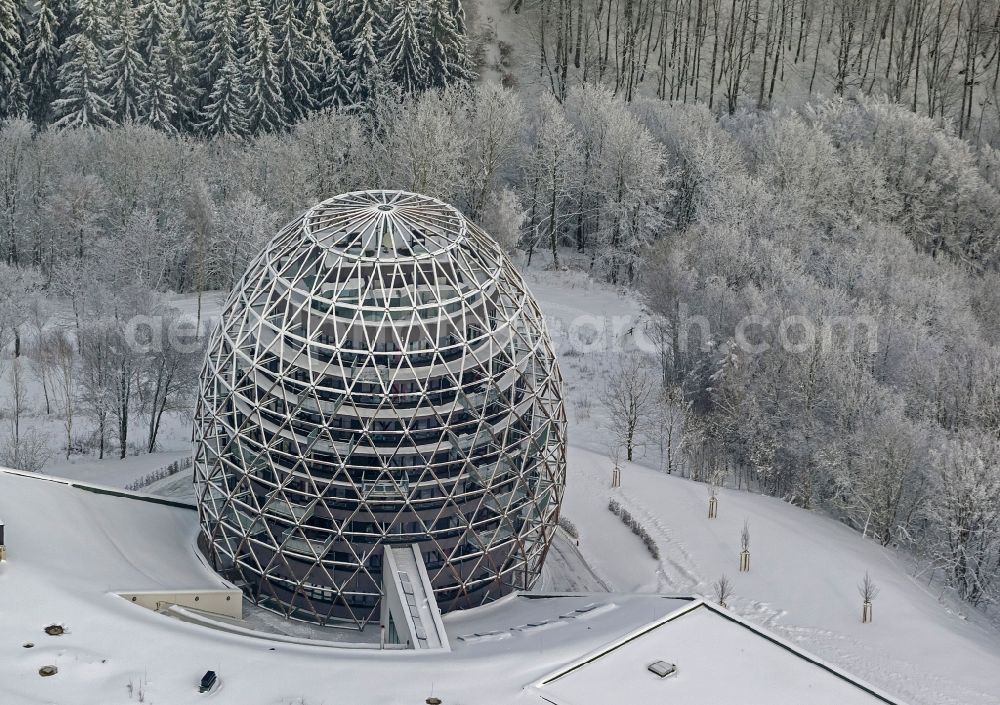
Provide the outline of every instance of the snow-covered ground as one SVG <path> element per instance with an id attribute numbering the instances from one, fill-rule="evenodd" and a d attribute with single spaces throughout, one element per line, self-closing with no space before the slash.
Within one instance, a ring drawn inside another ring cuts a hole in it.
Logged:
<path id="1" fill-rule="evenodd" d="M 421 702 L 432 696 L 446 702 L 588 705 L 593 702 L 652 703 L 651 695 L 672 694 L 677 703 L 739 702 L 753 705 L 871 705 L 893 701 L 856 685 L 838 671 L 758 633 L 725 611 L 708 608 L 699 600 L 652 594 L 514 594 L 483 608 L 450 613 L 444 620 L 451 648 L 426 651 L 388 650 L 332 642 L 317 633 L 298 638 L 276 637 L 188 610 L 175 618 L 176 607 L 161 615 L 116 596 L 115 591 L 190 589 L 198 591 L 222 587 L 195 549 L 194 507 L 105 492 L 100 487 L 0 469 L 0 497 L 14 499 L 3 507 L 9 525 L 10 560 L 0 564 L 0 696 L 4 705 L 154 703 L 247 702 L 263 705 L 347 702 L 365 705 Z M 680 676 L 663 681 L 647 672 L 645 665 L 666 655 L 680 663 Z M 197 693 L 197 681 L 207 668 L 218 672 L 222 686 L 207 696 Z M 38 521 L 40 508 L 61 520 Z M 56 667 L 57 673 L 42 678 L 42 667 Z M 45 633 L 49 625 L 60 625 L 62 634 Z"/>
<path id="2" fill-rule="evenodd" d="M 914 705 L 1000 705 L 1000 634 L 978 613 L 939 599 L 936 591 L 911 575 L 908 558 L 867 540 L 824 515 L 796 508 L 774 499 L 736 491 L 722 491 L 718 519 L 708 521 L 706 486 L 654 471 L 652 453 L 635 464 L 622 463 L 622 488 L 611 490 L 607 421 L 601 390 L 616 357 L 632 346 L 643 321 L 640 304 L 626 293 L 591 281 L 580 271 L 551 272 L 534 266 L 525 276 L 545 312 L 559 352 L 566 384 L 570 430 L 569 476 L 564 512 L 580 530 L 579 548 L 565 535 L 554 545 L 541 590 L 640 591 L 712 594 L 711 584 L 725 572 L 736 587 L 730 606 L 739 614 Z M 68 463 L 55 456 L 45 468 L 46 473 L 120 486 L 189 453 L 190 426 L 183 413 L 173 417 L 162 438 L 166 452 L 104 461 L 75 457 Z M 615 497 L 641 521 L 659 546 L 661 560 L 653 560 L 641 543 L 607 508 L 608 498 Z M 873 624 L 861 625 L 857 584 L 868 570 L 880 587 Z M 193 498 L 188 472 L 156 482 L 146 491 L 181 498 Z M 746 519 L 752 534 L 752 571 L 738 573 L 738 535 Z M 153 526 L 144 536 L 190 541 L 194 522 L 180 533 Z M 222 298 L 215 294 L 203 300 L 203 316 L 216 316 Z M 38 507 L 38 522 L 56 521 L 43 505 Z M 177 304 L 193 313 L 194 297 L 181 297 Z M 35 421 L 58 434 L 58 420 Z M 0 517 L 9 512 L 0 493 Z M 109 535 L 132 528 L 107 527 Z"/>
<path id="3" fill-rule="evenodd" d="M 718 519 L 708 520 L 706 486 L 623 462 L 621 489 L 610 490 L 610 463 L 605 456 L 578 448 L 570 448 L 570 476 L 564 510 L 578 522 L 582 554 L 613 590 L 654 590 L 668 593 L 713 595 L 711 584 L 725 573 L 734 584 L 735 596 L 727 602 L 733 611 L 914 705 L 983 705 L 1000 703 L 1000 635 L 983 620 L 967 619 L 936 599 L 936 595 L 908 573 L 906 565 L 897 555 L 823 515 L 803 510 L 775 499 L 734 490 L 721 490 Z M 654 563 L 641 544 L 606 507 L 609 496 L 619 499 L 645 526 L 658 544 L 662 560 Z M 874 622 L 860 623 L 861 601 L 856 587 L 867 570 L 882 589 L 874 604 Z M 739 535 L 746 519 L 751 529 L 751 572 L 739 573 Z"/>
<path id="4" fill-rule="evenodd" d="M 638 463 L 622 463 L 621 489 L 610 489 L 613 462 L 608 457 L 608 419 L 601 397 L 604 378 L 617 356 L 634 348 L 644 320 L 639 302 L 627 293 L 589 280 L 580 271 L 548 272 L 532 269 L 526 274 L 533 294 L 539 299 L 557 345 L 568 394 L 570 452 L 564 512 L 580 530 L 580 551 L 595 574 L 613 591 L 655 591 L 676 594 L 713 594 L 712 584 L 724 574 L 735 584 L 735 596 L 728 605 L 739 614 L 915 705 L 1000 705 L 1000 633 L 979 613 L 938 597 L 939 593 L 912 575 L 909 557 L 883 547 L 821 513 L 800 509 L 777 499 L 734 490 L 721 491 L 718 519 L 709 521 L 707 486 L 650 469 L 658 464 L 652 451 Z M 606 506 L 613 496 L 641 521 L 657 543 L 662 558 L 655 562 L 642 544 Z M 869 625 L 860 623 L 861 601 L 856 588 L 867 570 L 882 590 L 874 604 L 875 621 Z M 739 574 L 739 537 L 745 520 L 750 525 L 752 571 Z"/>

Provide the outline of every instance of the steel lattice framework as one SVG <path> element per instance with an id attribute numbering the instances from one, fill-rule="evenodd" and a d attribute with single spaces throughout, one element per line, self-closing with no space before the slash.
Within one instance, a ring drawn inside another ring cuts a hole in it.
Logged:
<path id="1" fill-rule="evenodd" d="M 449 205 L 428 197 L 391 190 L 343 194 L 317 205 L 282 230 L 255 259 L 225 305 L 222 319 L 212 336 L 202 373 L 195 418 L 195 471 L 202 533 L 198 543 L 216 568 L 240 584 L 254 602 L 292 618 L 361 628 L 378 617 L 383 544 L 418 543 L 442 610 L 478 605 L 535 583 L 554 532 L 564 488 L 566 422 L 558 367 L 539 307 L 498 244 Z"/>

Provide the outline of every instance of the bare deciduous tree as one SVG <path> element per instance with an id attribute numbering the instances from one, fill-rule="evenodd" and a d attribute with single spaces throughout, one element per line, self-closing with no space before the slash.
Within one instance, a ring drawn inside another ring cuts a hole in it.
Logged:
<path id="1" fill-rule="evenodd" d="M 109 388 L 111 380 L 112 353 L 110 348 L 114 341 L 106 325 L 90 323 L 80 329 L 78 334 L 80 351 L 79 396 L 81 406 L 94 422 L 99 458 L 103 459 L 105 453 L 108 434 L 108 422 L 112 407 L 111 392 Z"/>
<path id="2" fill-rule="evenodd" d="M 260 197 L 250 193 L 242 193 L 233 200 L 223 205 L 219 210 L 213 241 L 207 253 L 206 262 L 209 275 L 225 290 L 230 289 L 244 273 L 252 258 L 256 256 L 267 239 L 272 235 L 277 218 L 275 214 Z"/>
<path id="3" fill-rule="evenodd" d="M 858 586 L 858 590 L 864 602 L 873 602 L 881 590 L 876 584 L 867 571 L 862 581 Z"/>
<path id="4" fill-rule="evenodd" d="M 546 96 L 541 102 L 534 130 L 533 144 L 526 165 L 526 181 L 534 186 L 531 191 L 529 229 L 544 239 L 551 252 L 553 265 L 558 267 L 558 237 L 563 221 L 570 216 L 567 212 L 579 161 L 579 148 L 578 139 L 563 110 L 553 98 Z M 533 250 L 529 249 L 529 264 Z"/>
<path id="5" fill-rule="evenodd" d="M 619 446 L 624 448 L 627 460 L 632 461 L 637 443 L 647 428 L 656 398 L 657 376 L 651 372 L 650 365 L 644 357 L 637 353 L 622 356 L 608 377 L 605 387 L 605 395 L 611 417 L 610 421 L 611 429 Z"/>
<path id="6" fill-rule="evenodd" d="M 55 399 L 60 408 L 65 434 L 65 458 L 69 458 L 72 451 L 73 442 L 72 437 L 75 415 L 77 387 L 77 357 L 73 342 L 65 331 L 58 329 L 43 335 L 43 349 L 51 371 Z"/>
<path id="7" fill-rule="evenodd" d="M 750 533 L 748 520 L 745 520 L 741 533 L 740 540 L 741 545 L 740 558 L 740 572 L 746 572 L 750 570 Z"/>
<path id="8" fill-rule="evenodd" d="M 927 549 L 936 567 L 943 570 L 950 584 L 962 598 L 974 604 L 990 598 L 1000 583 L 1000 441 L 989 434 L 967 430 L 955 437 L 947 440 L 943 448 L 933 455 L 934 483 L 927 513 L 933 527 L 927 537 Z"/>
<path id="9" fill-rule="evenodd" d="M 0 126 L 0 261 L 8 263 L 16 262 L 19 258 L 17 233 L 22 209 L 26 194 L 26 173 L 28 169 L 33 129 L 31 123 L 23 119 L 10 119 Z"/>
<path id="10" fill-rule="evenodd" d="M 466 167 L 467 175 L 465 180 L 466 198 L 469 217 L 477 222 L 483 213 L 491 194 L 495 191 L 498 178 L 508 166 L 517 152 L 520 133 L 523 126 L 524 109 L 520 99 L 513 91 L 503 89 L 494 82 L 477 85 L 472 91 L 469 121 L 467 128 L 471 134 L 468 144 L 469 157 Z"/>
<path id="11" fill-rule="evenodd" d="M 717 603 L 723 607 L 727 607 L 727 601 L 733 596 L 733 586 L 731 582 L 724 573 L 713 585 L 714 596 Z"/>
<path id="12" fill-rule="evenodd" d="M 155 451 L 162 420 L 165 413 L 185 408 L 188 397 L 193 392 L 204 348 L 197 344 L 197 333 L 193 326 L 186 326 L 183 318 L 176 311 L 170 311 L 158 318 L 162 330 L 160 342 L 146 354 L 141 371 L 144 408 L 149 418 L 146 449 L 150 453 Z"/>
<path id="13" fill-rule="evenodd" d="M 866 623 L 872 621 L 872 603 L 879 593 L 880 589 L 872 579 L 866 570 L 863 580 L 858 586 L 859 593 L 863 600 L 862 621 Z"/>
<path id="14" fill-rule="evenodd" d="M 527 212 L 522 205 L 519 197 L 515 191 L 509 188 L 503 188 L 488 196 L 483 211 L 481 221 L 482 226 L 501 246 L 506 252 L 513 252 L 520 243 L 524 226 L 527 219 Z"/>
<path id="15" fill-rule="evenodd" d="M 33 335 L 33 344 L 29 348 L 28 361 L 35 378 L 42 388 L 46 416 L 51 414 L 50 383 L 50 364 L 43 350 L 43 336 L 50 314 L 50 307 L 46 298 L 39 296 L 33 296 L 27 305 L 28 314 L 27 318 Z"/>
<path id="16" fill-rule="evenodd" d="M 31 313 L 31 305 L 41 284 L 41 278 L 35 269 L 12 266 L 0 261 L 0 351 L 4 350 L 13 341 L 13 354 L 15 358 L 21 355 L 21 327 L 29 320 Z"/>
<path id="17" fill-rule="evenodd" d="M 9 369 L 10 400 L 11 426 L 11 437 L 15 446 L 21 441 L 21 424 L 22 416 L 26 411 L 28 403 L 28 392 L 25 378 L 24 361 L 23 357 L 15 357 L 11 362 Z"/>
<path id="18" fill-rule="evenodd" d="M 685 442 L 686 422 L 690 414 L 691 402 L 684 400 L 683 391 L 679 386 L 668 386 L 658 397 L 652 413 L 649 428 L 652 443 L 659 450 L 660 468 L 668 474 L 673 474 L 679 467 Z"/>

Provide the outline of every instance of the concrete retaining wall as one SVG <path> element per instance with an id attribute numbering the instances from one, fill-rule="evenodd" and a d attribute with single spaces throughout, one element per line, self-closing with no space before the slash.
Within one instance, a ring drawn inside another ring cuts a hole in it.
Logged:
<path id="1" fill-rule="evenodd" d="M 242 619 L 242 592 L 237 589 L 217 589 L 212 590 L 150 591 L 121 592 L 116 594 L 129 601 L 152 610 L 157 610 L 167 605 L 177 605 L 236 619 Z"/>

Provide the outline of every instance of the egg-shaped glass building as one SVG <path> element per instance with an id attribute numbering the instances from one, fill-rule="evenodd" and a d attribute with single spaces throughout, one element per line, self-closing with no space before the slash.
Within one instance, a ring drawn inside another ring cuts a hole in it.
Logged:
<path id="1" fill-rule="evenodd" d="M 387 544 L 417 544 L 441 610 L 475 606 L 535 583 L 554 532 L 564 488 L 566 427 L 560 374 L 538 305 L 500 247 L 454 208 L 436 199 L 393 190 L 343 194 L 317 205 L 283 229 L 254 260 L 228 300 L 210 342 L 201 377 L 195 417 L 195 472 L 201 529 L 199 545 L 214 567 L 239 585 L 255 603 L 295 619 L 360 628 L 379 617 L 383 547 Z"/>

